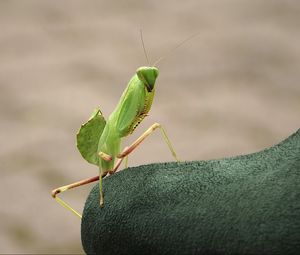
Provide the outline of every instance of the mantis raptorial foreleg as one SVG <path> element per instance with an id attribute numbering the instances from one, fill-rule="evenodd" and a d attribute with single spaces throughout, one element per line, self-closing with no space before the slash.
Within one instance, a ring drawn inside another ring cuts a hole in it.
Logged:
<path id="1" fill-rule="evenodd" d="M 111 161 L 112 160 L 112 156 L 100 151 L 99 154 L 99 155 L 103 160 L 107 161 Z"/>

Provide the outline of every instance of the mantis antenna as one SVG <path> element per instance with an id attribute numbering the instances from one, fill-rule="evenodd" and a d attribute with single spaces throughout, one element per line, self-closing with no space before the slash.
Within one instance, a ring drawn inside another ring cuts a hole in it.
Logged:
<path id="1" fill-rule="evenodd" d="M 181 42 L 176 46 L 169 51 L 163 56 L 159 58 L 159 59 L 154 62 L 153 66 L 157 65 L 160 62 L 167 57 L 177 49 L 183 45 L 187 42 L 194 38 L 194 37 L 198 36 L 200 32 L 196 32 L 198 33 L 193 34 Z"/>
<path id="2" fill-rule="evenodd" d="M 146 58 L 148 66 L 150 66 L 150 62 L 148 56 L 145 46 L 143 38 L 143 33 L 141 28 L 140 31 L 140 35 L 143 48 L 144 54 Z"/>

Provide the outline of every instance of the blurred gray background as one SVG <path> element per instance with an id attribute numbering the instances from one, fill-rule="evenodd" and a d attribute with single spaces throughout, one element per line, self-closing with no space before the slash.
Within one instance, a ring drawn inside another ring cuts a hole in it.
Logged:
<path id="1" fill-rule="evenodd" d="M 300 128 L 300 2 L 284 0 L 252 1 L 232 0 L 142 1 L 138 0 L 120 1 L 27 1 L 0 0 L 0 165 L 1 172 L 0 185 L 0 253 L 82 253 L 80 237 L 80 220 L 57 204 L 50 196 L 50 189 L 97 174 L 97 168 L 85 162 L 76 149 L 75 134 L 82 123 L 86 121 L 95 107 L 99 106 L 106 117 L 113 110 L 127 83 L 138 66 L 146 65 L 138 30 L 143 29 L 145 43 L 152 62 L 167 52 L 192 34 L 199 32 L 199 36 L 179 48 L 159 65 L 160 71 L 155 99 L 150 115 L 138 128 L 132 137 L 125 139 L 124 145 L 129 144 L 154 122 L 159 122 L 165 127 L 179 155 L 182 160 L 205 160 L 250 153 L 263 149 L 279 142 Z M 129 159 L 130 166 L 173 160 L 158 131 L 142 144 Z M 63 197 L 77 209 L 81 211 L 91 186 L 64 193 Z"/>

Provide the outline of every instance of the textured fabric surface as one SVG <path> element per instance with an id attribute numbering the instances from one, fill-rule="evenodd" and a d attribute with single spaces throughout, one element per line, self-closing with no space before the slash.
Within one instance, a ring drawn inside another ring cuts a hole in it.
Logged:
<path id="1" fill-rule="evenodd" d="M 190 162 L 153 164 L 130 168 L 104 179 L 105 204 L 104 208 L 99 208 L 99 195 L 98 184 L 93 188 L 86 202 L 82 222 L 82 244 L 87 254 L 273 254 L 299 254 L 300 246 L 300 130 L 279 144 L 263 151 L 248 155 L 216 160 Z"/>

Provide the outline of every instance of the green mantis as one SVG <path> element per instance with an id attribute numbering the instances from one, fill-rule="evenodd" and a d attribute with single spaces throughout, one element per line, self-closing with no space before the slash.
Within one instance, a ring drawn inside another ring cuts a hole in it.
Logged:
<path id="1" fill-rule="evenodd" d="M 102 179 L 106 176 L 114 174 L 118 169 L 124 158 L 127 159 L 128 155 L 148 137 L 154 130 L 159 129 L 175 160 L 179 160 L 164 129 L 159 123 L 155 123 L 148 128 L 138 139 L 129 146 L 121 150 L 121 142 L 123 138 L 133 133 L 142 120 L 147 116 L 151 108 L 155 92 L 155 85 L 159 72 L 158 68 L 149 64 L 148 66 L 144 66 L 137 69 L 136 72 L 130 80 L 120 99 L 118 104 L 114 110 L 106 121 L 99 108 L 95 110 L 88 121 L 82 125 L 77 135 L 77 146 L 82 156 L 90 163 L 98 166 L 100 175 L 57 188 L 52 191 L 52 197 L 64 207 L 72 212 L 76 215 L 81 218 L 81 215 L 69 205 L 56 195 L 73 188 L 81 186 L 99 180 L 99 189 L 100 197 L 99 206 L 104 206 L 104 196 L 102 186 Z M 174 50 L 196 35 L 193 35 L 182 42 L 173 49 Z M 149 63 L 148 57 L 144 45 L 143 39 L 141 34 L 142 43 L 145 55 Z M 154 63 L 158 63 L 162 58 L 161 58 Z"/>
<path id="2" fill-rule="evenodd" d="M 111 175 L 117 171 L 123 159 L 129 155 L 138 145 L 156 129 L 160 130 L 174 158 L 178 161 L 178 158 L 165 131 L 159 123 L 155 123 L 147 130 L 132 144 L 121 151 L 121 140 L 132 133 L 143 119 L 147 116 L 150 111 L 155 92 L 155 83 L 159 73 L 158 68 L 151 66 L 147 66 L 138 68 L 125 89 L 117 106 L 106 122 L 100 110 L 96 109 L 88 121 L 82 125 L 77 135 L 77 146 L 82 156 L 90 163 L 97 165 L 99 168 L 99 175 L 95 177 L 84 180 L 57 188 L 52 191 L 52 196 L 56 201 L 79 217 L 81 218 L 81 215 L 65 202 L 56 195 L 67 190 L 99 180 L 100 206 L 104 206 L 104 197 L 102 187 L 102 179 L 109 174 Z"/>

